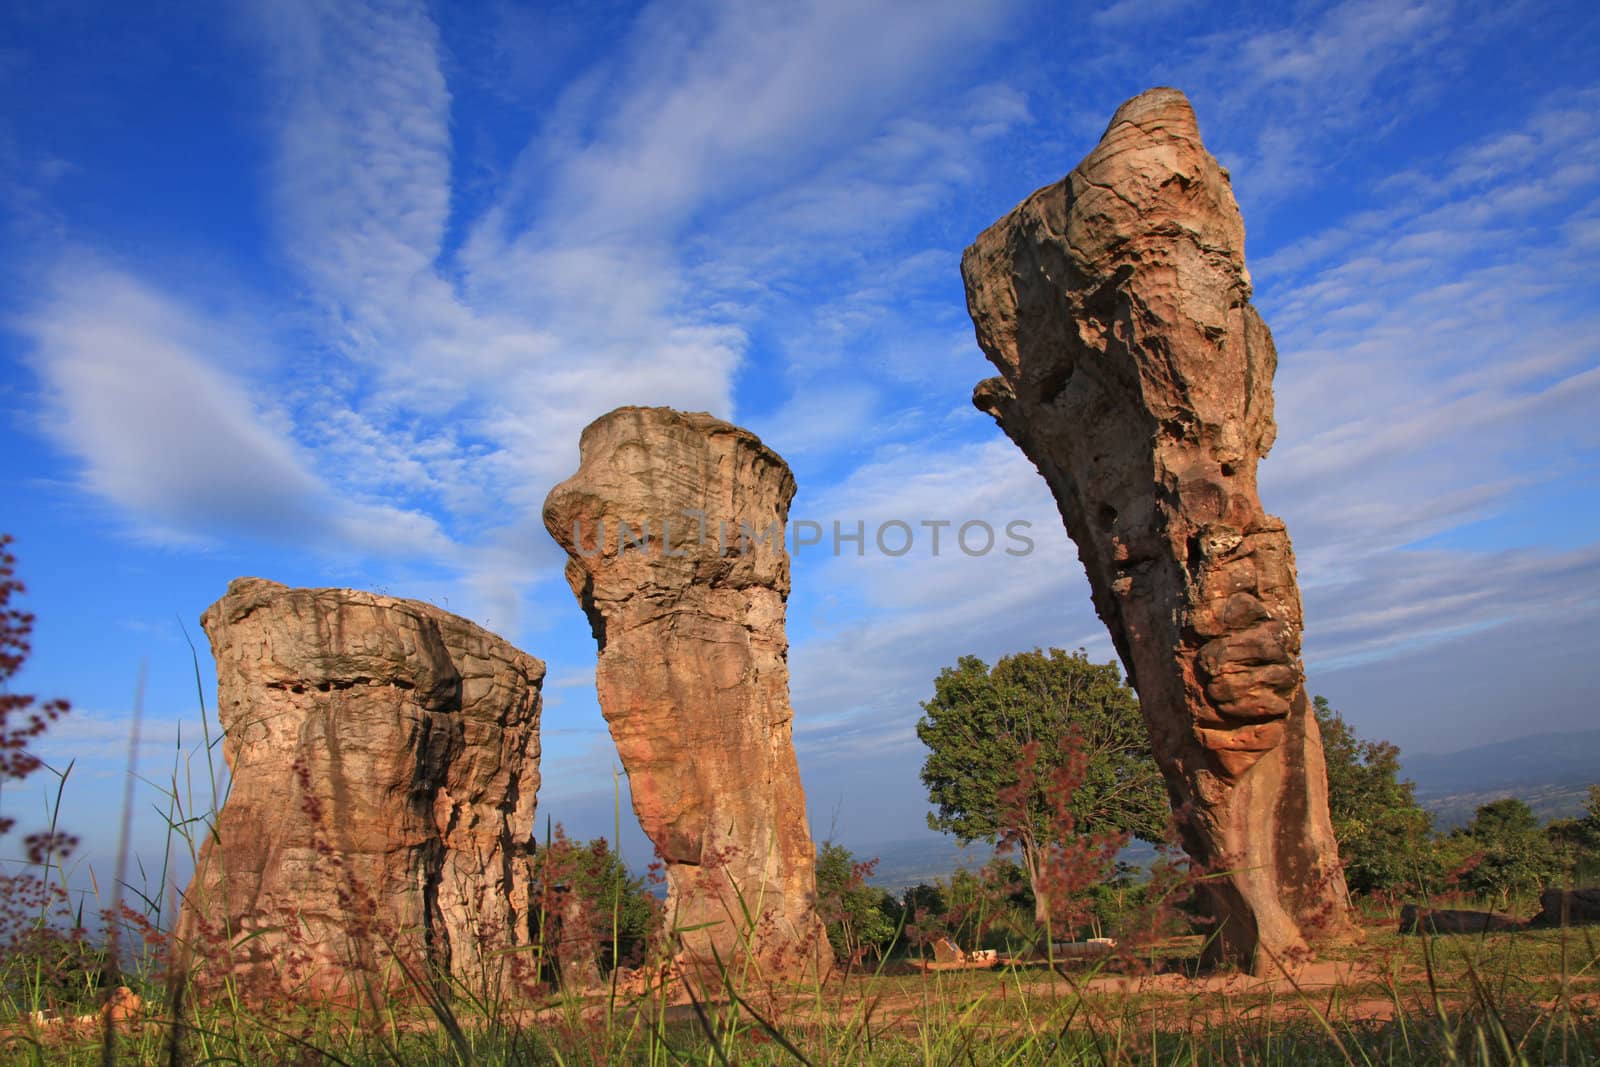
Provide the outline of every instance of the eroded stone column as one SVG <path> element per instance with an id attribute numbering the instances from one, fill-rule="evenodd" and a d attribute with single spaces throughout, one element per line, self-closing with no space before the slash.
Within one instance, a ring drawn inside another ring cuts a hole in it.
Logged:
<path id="1" fill-rule="evenodd" d="M 240 578 L 201 616 L 218 664 L 218 708 L 231 787 L 183 902 L 179 934 L 213 978 L 226 972 L 252 990 L 351 997 L 411 987 L 417 982 L 493 984 L 530 957 L 502 951 L 528 945 L 529 859 L 539 778 L 539 714 L 544 665 L 490 632 L 429 604 L 344 589 L 293 589 L 262 579 Z"/>
<path id="2" fill-rule="evenodd" d="M 579 471 L 551 491 L 544 508 L 545 525 L 570 556 L 565 572 L 599 643 L 597 682 L 600 703 L 628 777 L 634 810 L 666 867 L 669 919 L 691 961 L 706 965 L 714 952 L 726 963 L 750 951 L 769 973 L 803 973 L 824 957 L 827 945 L 815 914 L 815 859 L 792 740 L 784 614 L 791 576 L 783 531 L 795 484 L 786 463 L 754 435 L 707 414 L 625 406 L 584 429 Z"/>
<path id="3" fill-rule="evenodd" d="M 1264 512 L 1257 493 L 1257 463 L 1275 439 L 1272 384 L 1277 359 L 1269 330 L 1251 304 L 1243 226 L 1227 174 L 1203 147 L 1193 111 L 1181 92 L 1161 87 L 1123 104 L 1098 145 L 1063 181 L 1035 192 L 967 248 L 961 268 L 979 344 L 1001 375 L 978 384 L 973 398 L 1033 461 L 1048 482 L 1087 571 L 1097 612 L 1107 626 L 1138 693 L 1189 852 L 1226 876 L 1209 882 L 1221 927 L 1212 954 L 1261 970 L 1304 953 L 1307 938 L 1348 932 L 1346 890 L 1330 823 L 1321 739 L 1306 698 L 1300 655 L 1302 616 L 1292 551 L 1284 523 Z"/>

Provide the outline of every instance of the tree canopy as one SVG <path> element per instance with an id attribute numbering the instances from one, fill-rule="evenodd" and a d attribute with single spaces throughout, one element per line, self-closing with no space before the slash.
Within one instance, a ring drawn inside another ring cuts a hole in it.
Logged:
<path id="1" fill-rule="evenodd" d="M 662 920 L 644 879 L 633 876 L 604 837 L 585 842 L 572 841 L 558 824 L 551 838 L 534 854 L 533 873 L 537 889 L 536 921 L 560 924 L 569 917 L 578 919 L 578 929 L 560 929 L 560 943 L 547 948 L 564 966 L 568 957 L 583 957 L 605 974 L 618 965 L 638 964 Z M 566 914 L 567 904 L 574 898 L 579 906 L 574 914 Z"/>
<path id="2" fill-rule="evenodd" d="M 1507 907 L 1515 896 L 1536 893 L 1559 880 L 1564 873 L 1565 858 L 1541 827 L 1538 817 L 1524 801 L 1514 797 L 1505 797 L 1478 807 L 1471 823 L 1453 833 L 1454 838 L 1467 840 L 1475 853 L 1475 860 L 1461 879 L 1465 886 Z"/>
<path id="3" fill-rule="evenodd" d="M 1065 800 L 1076 835 L 1122 834 L 1153 842 L 1163 840 L 1169 815 L 1166 791 L 1152 755 L 1136 695 L 1123 681 L 1116 663 L 1093 663 L 1084 651 L 1036 650 L 1004 656 L 992 667 L 972 655 L 941 671 L 916 729 L 929 752 L 920 774 L 936 810 L 929 814 L 930 827 L 955 834 L 962 841 L 1013 839 L 1023 842 L 1024 860 L 1032 875 L 1043 851 L 1056 842 L 1059 798 L 1052 795 L 1057 771 L 1073 761 L 1076 786 Z"/>
<path id="4" fill-rule="evenodd" d="M 1552 820 L 1545 830 L 1553 846 L 1560 855 L 1574 885 L 1600 883 L 1600 785 L 1591 784 L 1588 788 L 1586 810 L 1580 817 Z"/>
<path id="5" fill-rule="evenodd" d="M 889 948 L 897 934 L 895 902 L 887 892 L 866 883 L 876 865 L 876 860 L 861 862 L 844 846 L 828 841 L 819 846 L 816 870 L 819 915 L 823 919 L 830 944 L 838 962 L 856 964 L 870 951 L 881 954 Z"/>
<path id="6" fill-rule="evenodd" d="M 1321 729 L 1328 780 L 1330 813 L 1350 891 L 1359 893 L 1392 890 L 1424 880 L 1420 865 L 1429 848 L 1432 818 L 1415 799 L 1413 783 L 1400 779 L 1400 749 L 1389 742 L 1361 739 L 1324 696 L 1313 699 L 1314 714 Z"/>
<path id="7" fill-rule="evenodd" d="M 1507 796 L 1479 806 L 1472 822 L 1443 836 L 1433 835 L 1431 815 L 1416 802 L 1413 784 L 1400 778 L 1399 748 L 1387 742 L 1361 739 L 1323 696 L 1312 701 L 1324 744 L 1331 816 L 1350 890 L 1356 893 L 1391 892 L 1410 889 L 1426 892 L 1463 889 L 1507 907 L 1516 898 L 1566 880 L 1581 879 L 1600 869 L 1600 786 L 1591 787 L 1586 815 L 1552 821 L 1546 828 L 1525 801 Z"/>

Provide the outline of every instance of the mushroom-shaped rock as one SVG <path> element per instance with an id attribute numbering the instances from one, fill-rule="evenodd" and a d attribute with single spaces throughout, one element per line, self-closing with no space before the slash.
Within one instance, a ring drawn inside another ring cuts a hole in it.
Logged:
<path id="1" fill-rule="evenodd" d="M 627 406 L 595 420 L 581 435 L 579 471 L 551 491 L 543 508 L 546 527 L 569 554 L 566 577 L 590 621 L 599 649 L 597 684 L 600 704 L 627 774 L 634 810 L 666 869 L 669 925 L 681 932 L 686 961 L 700 966 L 752 956 L 771 974 L 804 974 L 825 958 L 826 945 L 815 910 L 815 858 L 792 740 L 785 619 L 791 572 L 783 532 L 795 484 L 786 463 L 753 434 L 706 414 Z"/>
<path id="2" fill-rule="evenodd" d="M 974 399 L 1037 466 L 1052 490 L 1087 572 L 1097 613 L 1106 624 L 1138 693 L 1189 852 L 1219 875 L 1207 881 L 1219 926 L 1212 953 L 1264 971 L 1305 951 L 1307 938 L 1348 934 L 1346 890 L 1330 821 L 1321 737 L 1307 704 L 1300 658 L 1302 611 L 1285 524 L 1264 512 L 1257 493 L 1257 464 L 1274 440 L 1272 380 L 1277 358 L 1270 333 L 1251 303 L 1242 223 L 1227 174 L 1205 150 L 1189 101 L 1177 90 L 1158 87 L 1119 107 L 1098 146 L 1062 181 L 1037 191 L 979 236 L 963 257 L 962 274 L 979 345 L 1001 374 L 976 386 Z"/>

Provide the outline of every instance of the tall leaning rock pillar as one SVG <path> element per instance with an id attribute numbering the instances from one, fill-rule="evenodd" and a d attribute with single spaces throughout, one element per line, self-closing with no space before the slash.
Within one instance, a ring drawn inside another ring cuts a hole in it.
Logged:
<path id="1" fill-rule="evenodd" d="M 628 777 L 635 813 L 666 867 L 669 923 L 681 931 L 684 954 L 696 965 L 752 956 L 770 973 L 803 974 L 827 949 L 815 911 L 815 861 L 791 734 L 785 615 L 791 572 L 782 532 L 796 484 L 785 462 L 751 433 L 707 415 L 662 408 L 624 407 L 595 420 L 582 434 L 579 471 L 551 491 L 544 506 L 545 525 L 570 556 L 565 572 L 598 641 L 597 694 Z"/>
<path id="2" fill-rule="evenodd" d="M 1251 304 L 1243 225 L 1226 173 L 1203 147 L 1193 111 L 1182 92 L 1160 87 L 1124 103 L 1094 150 L 1061 182 L 1037 191 L 979 236 L 963 257 L 962 274 L 979 345 L 1001 374 L 976 386 L 973 403 L 991 415 L 1045 476 L 1088 573 L 1094 604 L 1134 682 L 1189 853 L 1221 875 L 1208 883 L 1219 926 L 1211 954 L 1264 972 L 1305 952 L 1308 940 L 1349 933 L 1346 889 L 1330 822 L 1322 742 L 1307 701 L 1300 657 L 1302 611 L 1285 524 L 1264 512 L 1257 493 L 1257 464 L 1274 440 L 1272 380 L 1277 358 L 1269 330 Z"/>

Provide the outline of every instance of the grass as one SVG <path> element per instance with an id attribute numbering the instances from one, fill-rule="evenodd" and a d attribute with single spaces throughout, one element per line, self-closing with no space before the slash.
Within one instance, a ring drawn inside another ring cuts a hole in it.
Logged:
<path id="1" fill-rule="evenodd" d="M 687 995 L 629 997 L 613 990 L 585 998 L 554 993 L 506 1004 L 456 1003 L 447 1018 L 417 998 L 393 998 L 376 1010 L 311 1003 L 170 1002 L 171 985 L 156 973 L 135 973 L 129 980 L 146 1000 L 141 1019 L 107 1038 L 101 1027 L 30 1027 L 15 958 L 6 960 L 4 1013 L 14 1020 L 0 1049 L 4 1062 L 66 1064 L 121 1063 L 552 1064 L 1130 1064 L 1600 1064 L 1600 948 L 1593 929 L 1529 930 L 1464 937 L 1400 937 L 1390 921 L 1368 927 L 1365 945 L 1330 951 L 1296 980 L 1263 981 L 1240 975 L 1187 976 L 1201 948 L 1197 937 L 1173 938 L 1155 946 L 1168 971 L 1137 977 L 1095 968 L 1040 967 L 920 974 L 898 963 L 793 988 L 716 978 L 688 984 Z"/>
<path id="2" fill-rule="evenodd" d="M 844 966 L 826 979 L 793 986 L 763 979 L 748 963 L 633 994 L 614 981 L 587 997 L 529 984 L 479 985 L 409 972 L 398 976 L 397 991 L 342 1004 L 311 996 L 254 997 L 228 980 L 200 994 L 195 962 L 169 957 L 173 904 L 164 869 L 150 886 L 112 886 L 104 926 L 68 906 L 62 857 L 48 854 L 35 873 L 9 880 L 0 919 L 8 950 L 0 961 L 0 1064 L 111 1064 L 583 1065 L 636 1064 L 995 1065 L 1317 1065 L 1321 1064 L 1600 1065 L 1600 929 L 1528 930 L 1460 937 L 1400 937 L 1392 911 L 1367 903 L 1364 944 L 1331 949 L 1293 977 L 1266 981 L 1239 974 L 1199 974 L 1200 938 L 1180 935 L 1150 943 L 1141 961 L 922 973 L 895 959 L 866 969 Z M 197 752 L 178 748 L 165 786 L 169 845 L 196 858 L 220 804 L 210 725 Z M 98 1011 L 109 990 L 121 981 L 143 1000 L 136 1017 L 111 1021 Z M 536 974 L 550 951 L 541 943 L 531 949 Z M 122 967 L 112 965 L 106 941 L 120 941 Z M 57 802 L 72 773 L 58 772 Z"/>

